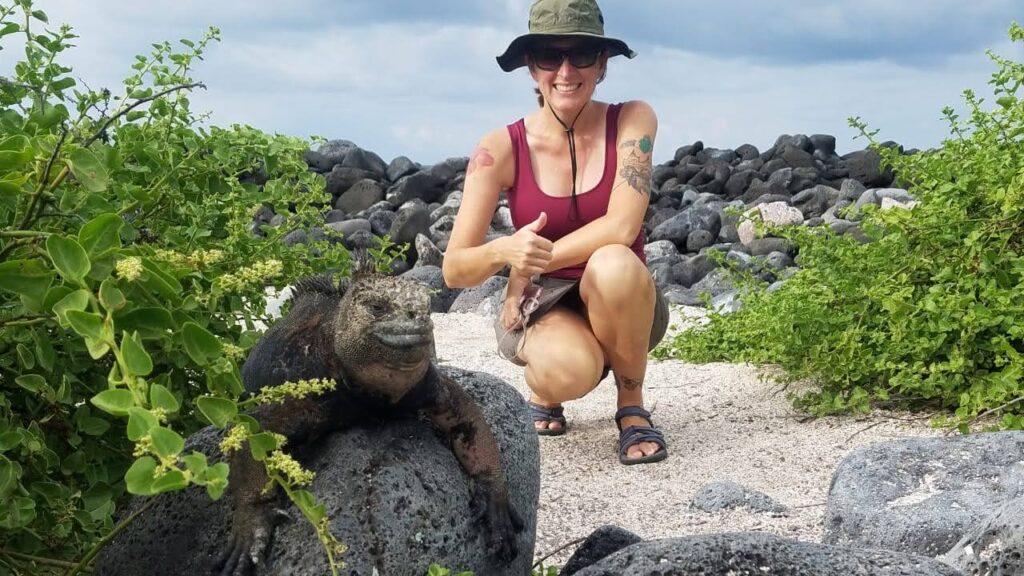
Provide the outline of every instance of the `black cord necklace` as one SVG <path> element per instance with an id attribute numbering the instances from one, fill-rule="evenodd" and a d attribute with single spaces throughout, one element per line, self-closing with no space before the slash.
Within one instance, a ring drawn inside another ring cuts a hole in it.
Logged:
<path id="1" fill-rule="evenodd" d="M 549 109 L 554 117 L 562 126 L 567 134 L 571 164 L 572 177 L 571 202 L 569 217 L 569 221 L 574 221 L 579 219 L 579 212 L 576 194 L 577 165 L 576 150 L 574 132 L 574 125 L 585 108 L 587 103 L 583 105 L 573 120 L 571 125 L 566 125 L 556 113 L 548 102 Z"/>

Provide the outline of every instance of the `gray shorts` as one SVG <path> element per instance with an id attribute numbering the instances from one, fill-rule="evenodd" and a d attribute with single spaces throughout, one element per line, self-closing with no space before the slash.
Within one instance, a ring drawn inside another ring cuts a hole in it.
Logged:
<path id="1" fill-rule="evenodd" d="M 534 323 L 558 303 L 584 315 L 585 311 L 579 292 L 579 280 L 575 280 L 541 277 L 539 284 L 542 290 L 537 302 L 537 307 L 528 317 L 527 326 Z M 517 365 L 523 366 L 527 364 L 518 356 L 521 351 L 524 328 L 513 330 L 507 330 L 502 326 L 500 317 L 503 302 L 507 291 L 506 287 L 494 321 L 494 327 L 500 355 Z M 666 301 L 659 288 L 655 286 L 656 297 L 654 315 L 649 342 L 648 351 L 652 350 L 663 338 L 667 330 L 669 315 Z"/>

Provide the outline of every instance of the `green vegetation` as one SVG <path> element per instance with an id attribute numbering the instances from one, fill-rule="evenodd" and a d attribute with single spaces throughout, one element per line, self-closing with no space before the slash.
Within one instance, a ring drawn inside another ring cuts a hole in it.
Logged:
<path id="1" fill-rule="evenodd" d="M 151 495 L 201 484 L 216 499 L 225 491 L 227 465 L 209 465 L 201 454 L 184 454 L 184 437 L 204 425 L 235 426 L 234 439 L 246 438 L 273 477 L 318 529 L 329 553 L 337 550 L 320 507 L 299 487 L 307 478 L 279 456 L 280 440 L 241 414 L 239 361 L 258 336 L 265 314 L 265 287 L 281 287 L 312 271 L 311 262 L 346 274 L 350 256 L 340 245 L 326 242 L 287 247 L 279 241 L 284 232 L 322 222 L 322 208 L 329 200 L 322 178 L 310 172 L 301 157 L 310 143 L 241 126 L 203 128 L 190 107 L 189 91 L 204 87 L 190 78 L 192 67 L 219 34 L 212 28 L 198 40 L 154 44 L 151 55 L 137 57 L 119 93 L 81 86 L 59 59 L 76 38 L 68 26 L 53 28 L 29 0 L 0 1 L 0 53 L 14 68 L 0 70 L 0 390 L 0 573 L 80 572 L 114 531 L 115 512 L 130 494 Z M 253 212 L 262 204 L 287 217 L 285 225 L 252 233 Z M 385 245 L 376 254 L 385 259 L 391 248 Z M 302 383 L 298 394 L 317 384 Z"/>
<path id="2" fill-rule="evenodd" d="M 821 388 L 797 398 L 797 404 L 817 414 L 869 409 L 872 404 L 913 409 L 938 409 L 953 416 L 938 419 L 968 429 L 980 413 L 1000 413 L 1002 428 L 1024 429 L 1024 273 L 1024 100 L 1017 96 L 1024 82 L 1024 65 L 989 53 L 997 68 L 990 81 L 995 105 L 986 111 L 985 100 L 966 90 L 964 96 L 971 114 L 961 119 L 950 107 L 943 111 L 952 133 L 939 149 L 908 155 L 878 144 L 859 118 L 850 121 L 897 172 L 898 182 L 921 201 L 913 210 L 870 211 L 862 225 L 872 241 L 862 246 L 848 237 L 836 237 L 819 229 L 801 228 L 780 232 L 799 244 L 801 270 L 774 293 L 754 291 L 745 296 L 743 310 L 727 316 L 712 316 L 708 326 L 682 335 L 658 350 L 656 354 L 700 362 L 720 360 L 778 364 L 791 379 L 809 379 Z M 1008 32 L 1013 41 L 1024 42 L 1024 29 L 1014 23 Z"/>

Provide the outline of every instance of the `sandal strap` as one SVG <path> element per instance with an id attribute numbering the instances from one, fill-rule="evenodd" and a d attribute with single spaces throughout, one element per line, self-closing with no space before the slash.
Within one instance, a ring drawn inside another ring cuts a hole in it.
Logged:
<path id="1" fill-rule="evenodd" d="M 663 433 L 659 430 L 655 428 L 647 426 L 631 426 L 620 432 L 620 445 L 619 450 L 620 454 L 626 454 L 630 447 L 643 442 L 652 442 L 658 444 L 661 449 L 667 449 L 667 445 Z"/>
<path id="2" fill-rule="evenodd" d="M 622 430 L 621 425 L 621 420 L 626 417 L 633 416 L 641 417 L 647 420 L 653 427 L 653 422 L 651 419 L 651 413 L 640 406 L 626 406 L 617 410 L 614 418 L 619 429 Z"/>
<path id="3" fill-rule="evenodd" d="M 547 407 L 528 401 L 527 403 L 534 421 L 551 421 L 560 423 L 564 425 L 566 422 L 564 415 L 564 406 Z"/>

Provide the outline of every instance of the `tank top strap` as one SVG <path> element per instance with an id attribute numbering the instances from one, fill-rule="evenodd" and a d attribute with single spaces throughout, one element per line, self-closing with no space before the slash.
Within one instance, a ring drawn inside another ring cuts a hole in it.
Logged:
<path id="1" fill-rule="evenodd" d="M 604 171 L 602 177 L 602 182 L 606 181 L 610 182 L 614 180 L 614 175 L 617 165 L 617 145 L 618 123 L 619 114 L 622 106 L 621 102 L 609 105 L 606 118 L 606 140 L 605 144 L 606 150 Z"/>
<path id="2" fill-rule="evenodd" d="M 514 178 L 510 193 L 519 189 L 520 183 L 531 182 L 532 179 L 521 177 L 520 170 L 529 166 L 529 151 L 526 138 L 525 123 L 525 119 L 521 118 L 517 121 L 506 126 L 511 139 L 514 165 Z"/>

